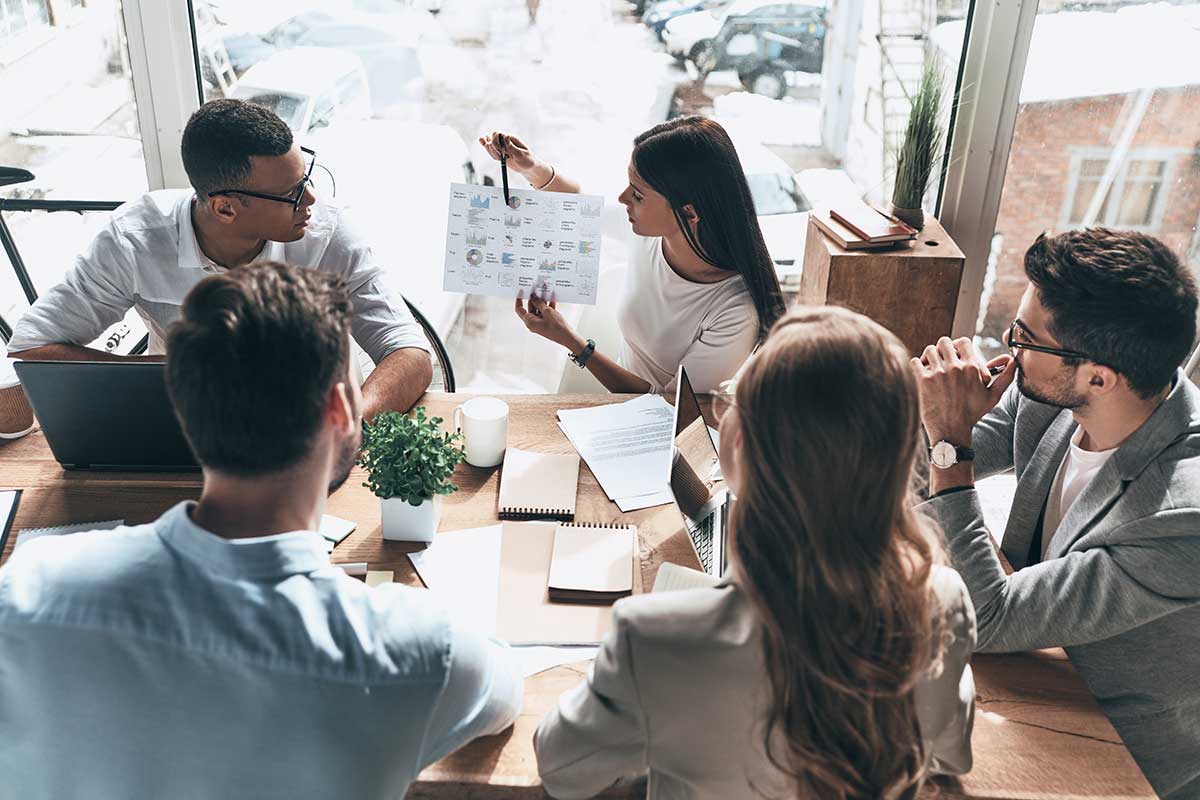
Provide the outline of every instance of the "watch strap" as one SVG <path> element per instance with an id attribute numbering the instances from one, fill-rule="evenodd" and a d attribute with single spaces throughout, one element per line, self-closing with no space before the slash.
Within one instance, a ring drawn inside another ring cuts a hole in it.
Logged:
<path id="1" fill-rule="evenodd" d="M 585 368 L 586 363 L 594 351 L 596 346 L 595 340 L 588 338 L 586 344 L 582 351 L 578 355 L 569 352 L 569 359 L 581 368 Z"/>

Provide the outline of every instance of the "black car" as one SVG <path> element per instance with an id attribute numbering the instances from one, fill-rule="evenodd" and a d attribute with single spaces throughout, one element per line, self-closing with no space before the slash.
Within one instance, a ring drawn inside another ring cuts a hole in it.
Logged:
<path id="1" fill-rule="evenodd" d="M 786 73 L 792 71 L 821 73 L 825 33 L 825 9 L 820 6 L 790 3 L 760 6 L 743 14 L 729 15 L 716 35 L 695 56 L 694 60 L 702 79 L 716 70 L 736 70 L 743 85 L 750 91 L 781 99 L 787 92 Z"/>

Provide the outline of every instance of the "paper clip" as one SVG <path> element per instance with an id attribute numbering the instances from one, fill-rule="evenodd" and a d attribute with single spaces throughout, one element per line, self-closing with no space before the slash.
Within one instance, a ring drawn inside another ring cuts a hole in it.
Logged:
<path id="1" fill-rule="evenodd" d="M 506 205 L 511 205 L 509 190 L 508 176 L 506 163 L 507 161 L 506 146 L 503 134 L 497 134 L 498 149 L 500 154 L 500 163 L 503 194 Z"/>

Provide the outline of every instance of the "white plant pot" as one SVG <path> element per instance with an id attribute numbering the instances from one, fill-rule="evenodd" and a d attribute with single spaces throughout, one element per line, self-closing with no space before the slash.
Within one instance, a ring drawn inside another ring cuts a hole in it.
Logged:
<path id="1" fill-rule="evenodd" d="M 440 504 L 436 498 L 428 499 L 417 507 L 400 498 L 381 498 L 382 538 L 391 541 L 420 542 L 432 542 L 436 533 L 440 515 Z"/>

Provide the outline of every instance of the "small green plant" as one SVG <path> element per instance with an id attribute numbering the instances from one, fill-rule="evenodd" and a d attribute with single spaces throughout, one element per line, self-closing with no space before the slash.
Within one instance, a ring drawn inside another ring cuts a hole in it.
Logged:
<path id="1" fill-rule="evenodd" d="M 897 208 L 920 209 L 934 172 L 934 165 L 942 155 L 943 74 L 939 67 L 932 63 L 925 65 L 917 92 L 913 98 L 902 145 L 896 153 L 897 164 L 892 203 Z"/>
<path id="2" fill-rule="evenodd" d="M 369 480 L 363 484 L 380 498 L 399 498 L 417 507 L 437 494 L 448 495 L 459 488 L 448 480 L 458 463 L 463 460 L 462 435 L 443 432 L 439 426 L 443 421 L 441 417 L 426 418 L 425 409 L 419 406 L 411 416 L 392 411 L 378 413 L 371 422 L 364 424 L 363 449 L 357 462 L 367 470 Z"/>

